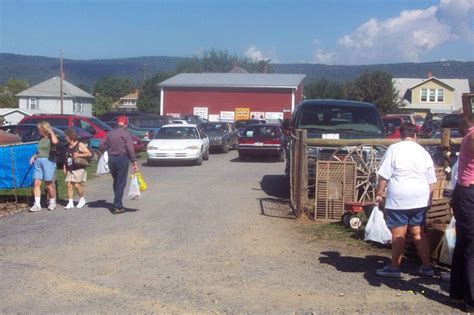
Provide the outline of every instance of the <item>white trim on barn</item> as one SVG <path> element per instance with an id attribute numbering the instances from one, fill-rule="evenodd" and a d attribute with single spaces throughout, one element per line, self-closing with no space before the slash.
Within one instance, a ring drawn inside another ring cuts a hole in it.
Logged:
<path id="1" fill-rule="evenodd" d="M 160 115 L 163 115 L 164 103 L 164 87 L 161 87 L 160 98 Z"/>

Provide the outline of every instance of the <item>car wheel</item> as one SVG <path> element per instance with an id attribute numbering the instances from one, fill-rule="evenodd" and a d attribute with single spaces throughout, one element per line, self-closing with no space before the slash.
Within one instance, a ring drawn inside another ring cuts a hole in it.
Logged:
<path id="1" fill-rule="evenodd" d="M 203 156 L 203 160 L 209 160 L 209 146 Z"/>
<path id="2" fill-rule="evenodd" d="M 225 141 L 222 146 L 222 151 L 223 153 L 227 153 L 229 152 L 229 148 L 228 141 Z"/>
<path id="3" fill-rule="evenodd" d="M 203 160 L 203 154 L 201 153 L 199 157 L 196 161 L 196 165 L 200 166 L 201 164 L 202 166 Z"/>
<path id="4" fill-rule="evenodd" d="M 244 153 L 240 152 L 238 153 L 239 157 L 239 160 L 244 161 L 246 160 L 246 155 Z"/>
<path id="5" fill-rule="evenodd" d="M 147 159 L 147 164 L 148 166 L 152 166 L 155 165 L 155 161 L 154 161 L 151 159 Z"/>

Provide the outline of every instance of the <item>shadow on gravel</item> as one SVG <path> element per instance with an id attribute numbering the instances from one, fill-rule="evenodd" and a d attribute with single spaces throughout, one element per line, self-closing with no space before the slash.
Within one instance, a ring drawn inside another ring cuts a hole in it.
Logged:
<path id="1" fill-rule="evenodd" d="M 261 209 L 261 214 L 266 216 L 273 217 L 289 219 L 296 219 L 295 213 L 290 205 L 288 201 L 272 198 L 260 198 L 259 201 Z"/>
<path id="2" fill-rule="evenodd" d="M 284 175 L 264 175 L 260 182 L 260 186 L 262 190 L 265 194 L 269 196 L 268 198 L 261 198 L 259 199 L 261 210 L 261 214 L 266 216 L 283 218 L 294 219 L 296 218 L 295 214 L 290 204 L 289 197 L 289 189 L 287 181 Z"/>
<path id="3" fill-rule="evenodd" d="M 390 288 L 414 294 L 421 294 L 426 298 L 451 307 L 459 307 L 452 303 L 448 295 L 442 294 L 430 286 L 438 286 L 442 291 L 449 292 L 449 283 L 442 281 L 439 275 L 431 278 L 422 276 L 417 273 L 419 265 L 411 264 L 406 264 L 402 265 L 402 271 L 411 275 L 410 279 L 398 278 L 391 278 L 378 276 L 374 272 L 390 262 L 389 258 L 381 256 L 370 255 L 363 257 L 342 256 L 338 251 L 323 251 L 319 259 L 320 263 L 330 265 L 342 272 L 357 273 L 364 273 L 364 278 L 371 286 L 378 287 L 385 285 Z"/>
<path id="4" fill-rule="evenodd" d="M 117 213 L 114 210 L 114 205 L 111 203 L 104 200 L 99 200 L 92 202 L 88 202 L 87 206 L 90 208 L 106 209 L 107 210 L 112 214 L 117 215 L 115 214 L 120 214 L 130 212 L 137 212 L 138 210 L 139 209 L 129 208 L 123 208 L 124 210 L 123 212 Z"/>

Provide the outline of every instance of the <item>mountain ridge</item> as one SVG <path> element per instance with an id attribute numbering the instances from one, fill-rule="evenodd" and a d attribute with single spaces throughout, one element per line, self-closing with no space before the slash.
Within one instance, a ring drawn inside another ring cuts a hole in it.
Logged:
<path id="1" fill-rule="evenodd" d="M 340 82 L 354 79 L 364 71 L 384 70 L 394 77 L 413 78 L 425 78 L 429 72 L 441 79 L 446 78 L 469 79 L 472 87 L 474 80 L 474 61 L 456 61 L 442 61 L 418 63 L 402 63 L 371 65 L 329 65 L 304 63 L 278 64 L 271 64 L 275 73 L 290 74 L 306 74 L 306 83 L 323 78 Z M 144 56 L 124 58 L 80 60 L 72 59 L 64 59 L 65 79 L 74 84 L 90 90 L 98 79 L 108 76 L 119 76 L 129 78 L 137 84 L 145 79 L 150 78 L 158 72 L 174 72 L 178 64 L 186 59 L 185 57 L 159 56 Z M 26 80 L 30 85 L 34 85 L 59 74 L 59 59 L 51 57 L 22 55 L 9 53 L 0 53 L 0 84 L 5 84 L 8 80 L 13 78 Z"/>

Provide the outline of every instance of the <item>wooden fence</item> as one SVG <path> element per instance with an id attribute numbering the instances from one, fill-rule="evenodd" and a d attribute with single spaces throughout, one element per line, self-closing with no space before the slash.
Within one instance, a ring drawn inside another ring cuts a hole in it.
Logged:
<path id="1" fill-rule="evenodd" d="M 304 215 L 309 216 L 310 212 L 315 211 L 315 202 L 317 173 L 316 162 L 314 158 L 308 157 L 307 150 L 308 147 L 318 147 L 339 148 L 363 146 L 364 147 L 388 146 L 401 140 L 398 139 L 352 139 L 348 140 L 320 139 L 307 139 L 307 130 L 297 130 L 292 136 L 290 158 L 290 197 L 292 206 L 297 216 L 300 217 Z M 442 128 L 441 139 L 418 139 L 417 142 L 423 146 L 440 146 L 444 151 L 446 157 L 451 145 L 460 143 L 462 139 L 458 138 L 450 138 L 450 130 Z M 330 186 L 326 189 L 332 189 Z"/>

